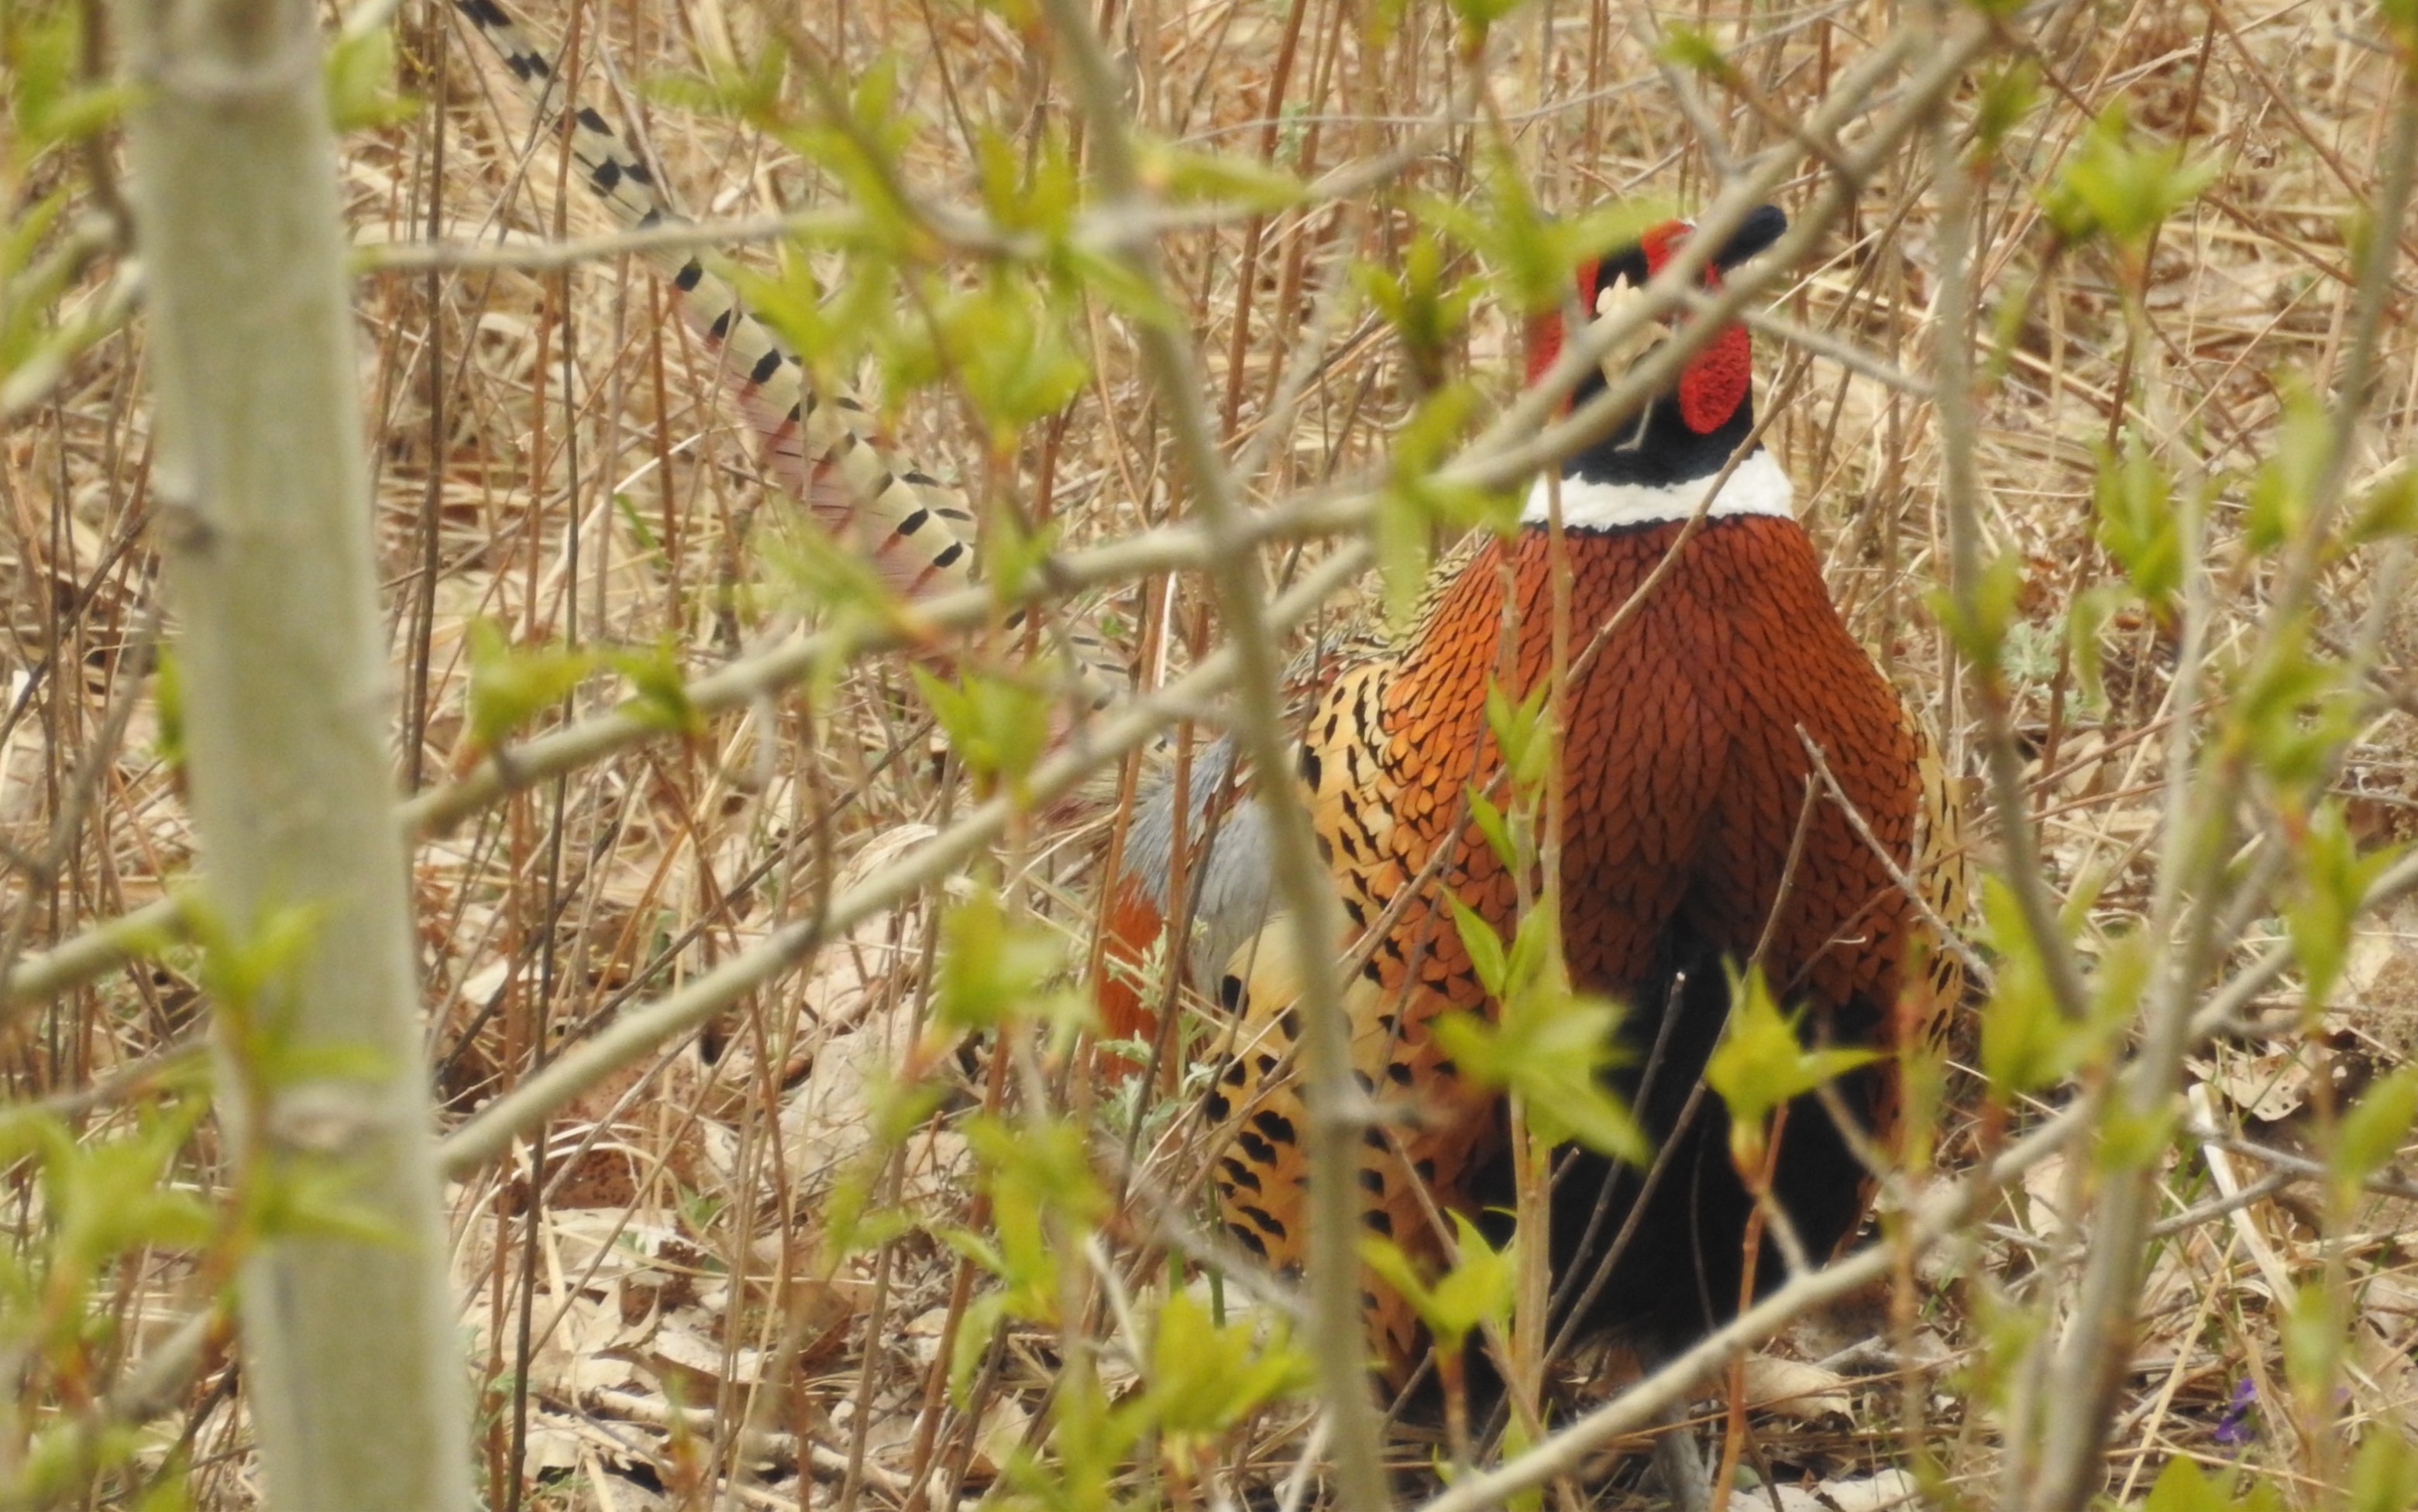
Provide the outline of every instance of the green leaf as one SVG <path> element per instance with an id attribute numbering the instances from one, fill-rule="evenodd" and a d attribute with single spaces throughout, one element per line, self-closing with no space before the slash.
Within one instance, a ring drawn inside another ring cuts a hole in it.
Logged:
<path id="1" fill-rule="evenodd" d="M 2128 435 L 2120 455 L 2100 455 L 2095 491 L 2099 542 L 2120 565 L 2142 598 L 2163 615 L 2182 587 L 2182 535 L 2172 499 L 2172 481 L 2135 435 Z"/>
<path id="2" fill-rule="evenodd" d="M 88 1416 L 78 1414 L 31 1434 L 7 1487 L 15 1504 L 36 1507 L 99 1501 L 96 1491 L 111 1472 L 129 1466 L 150 1436 L 135 1426 L 103 1422 L 97 1428 Z"/>
<path id="3" fill-rule="evenodd" d="M 2210 160 L 2188 160 L 2180 146 L 2137 142 L 2120 100 L 2104 111 L 2039 196 L 2052 224 L 2065 241 L 2080 241 L 2104 233 L 2128 252 L 2137 252 L 2159 225 L 2195 200 L 2217 176 L 2220 165 Z"/>
<path id="4" fill-rule="evenodd" d="M 1981 674 L 1995 677 L 2000 673 L 2012 627 L 2018 623 L 2018 610 L 2024 585 L 2022 563 L 2013 554 L 2002 554 L 1983 563 L 1969 594 L 1969 606 L 1947 589 L 1936 590 L 1928 597 L 1929 607 L 1962 656 Z"/>
<path id="5" fill-rule="evenodd" d="M 173 1178 L 208 1104 L 199 1092 L 140 1106 L 135 1116 L 115 1131 L 76 1134 L 56 1115 L 35 1105 L 0 1109 L 0 1163 L 32 1166 L 41 1182 L 43 1217 L 35 1229 L 14 1233 L 15 1244 L 0 1260 L 0 1318 L 17 1348 L 74 1351 L 89 1319 L 80 1307 L 57 1305 L 87 1291 L 130 1252 L 151 1250 L 191 1256 L 202 1254 L 220 1237 L 216 1214 L 203 1198 Z"/>
<path id="6" fill-rule="evenodd" d="M 1219 1326 L 1190 1294 L 1177 1290 L 1168 1297 L 1155 1319 L 1144 1405 L 1164 1436 L 1184 1443 L 1168 1445 L 1171 1453 L 1187 1454 L 1190 1443 L 1223 1435 L 1269 1400 L 1304 1394 L 1316 1382 L 1313 1365 L 1306 1354 L 1280 1336 L 1263 1348 L 1257 1341 L 1258 1329 L 1248 1321 Z"/>
<path id="7" fill-rule="evenodd" d="M 312 1153 L 279 1159 L 251 1189 L 246 1217 L 251 1232 L 264 1239 L 334 1242 L 390 1248 L 405 1244 L 405 1237 L 388 1214 L 362 1200 L 362 1172 L 351 1165 Z"/>
<path id="8" fill-rule="evenodd" d="M 2038 61 L 2027 55 L 1988 73 L 1983 78 L 1973 107 L 1974 156 L 1977 160 L 1997 154 L 2008 136 L 2022 123 L 2039 101 L 2041 76 Z"/>
<path id="9" fill-rule="evenodd" d="M 988 1275 L 1002 1278 L 1008 1276 L 1008 1267 L 999 1246 L 981 1231 L 962 1225 L 935 1223 L 926 1226 L 927 1231 L 959 1258 Z"/>
<path id="10" fill-rule="evenodd" d="M 984 541 L 984 573 L 992 588 L 995 603 L 1005 611 L 1023 594 L 1048 586 L 1041 577 L 1059 542 L 1060 527 L 1053 519 L 1028 529 L 1015 510 L 1003 508 L 992 511 Z"/>
<path id="11" fill-rule="evenodd" d="M 693 702 L 675 650 L 667 646 L 646 651 L 622 649 L 610 652 L 607 659 L 612 668 L 630 683 L 633 692 L 617 711 L 651 728 L 689 736 L 702 734 L 706 725 L 701 712 Z"/>
<path id="12" fill-rule="evenodd" d="M 396 90 L 397 66 L 392 29 L 384 25 L 359 31 L 340 31 L 329 49 L 324 67 L 325 93 L 332 126 L 339 132 L 390 126 L 409 119 L 419 109 L 420 101 Z"/>
<path id="13" fill-rule="evenodd" d="M 935 1021 L 950 1030 L 979 1031 L 994 1027 L 1011 1015 L 1041 1019 L 1068 1033 L 1088 1024 L 1087 998 L 1065 987 L 1066 963 L 1063 938 L 1026 919 L 1010 917 L 993 892 L 980 888 L 950 910 L 942 924 L 941 952 L 934 1000 Z"/>
<path id="14" fill-rule="evenodd" d="M 901 240 L 911 233 L 912 212 L 898 201 L 899 167 L 912 146 L 923 114 L 902 106 L 900 82 L 904 62 L 896 51 L 885 50 L 855 68 L 856 85 L 845 104 L 845 120 L 834 120 L 816 130 L 795 134 L 794 145 L 841 176 L 866 211 L 895 222 Z"/>
<path id="15" fill-rule="evenodd" d="M 1416 612 L 1428 582 L 1432 559 L 1432 532 L 1430 522 L 1436 512 L 1417 485 L 1388 487 L 1377 496 L 1370 525 L 1373 549 L 1383 591 L 1383 603 L 1388 624 L 1404 627 Z"/>
<path id="16" fill-rule="evenodd" d="M 2255 474 L 2249 489 L 2245 525 L 2245 542 L 2251 551 L 2263 557 L 2299 540 L 2306 531 L 2314 500 L 2323 482 L 2333 444 L 2333 424 L 2322 405 L 2303 379 L 2289 378 L 2283 382 L 2284 413 L 2274 431 L 2274 450 Z"/>
<path id="17" fill-rule="evenodd" d="M 887 1074 L 877 1076 L 865 1092 L 874 1137 L 861 1156 L 842 1169 L 824 1209 L 821 1263 L 834 1266 L 844 1259 L 875 1249 L 916 1226 L 908 1210 L 895 1206 L 873 1207 L 877 1185 L 887 1168 L 890 1154 L 914 1130 L 924 1125 L 940 1105 L 946 1090 L 930 1077 L 905 1081 Z"/>
<path id="18" fill-rule="evenodd" d="M 1759 1154 L 1767 1121 L 1778 1107 L 1881 1057 L 1875 1051 L 1859 1048 L 1814 1048 L 1803 1044 L 1791 1018 L 1781 1011 L 1758 970 L 1731 978 L 1732 1008 L 1722 1037 L 1706 1062 L 1706 1085 L 1724 1101 L 1731 1115 L 1735 1155 Z"/>
<path id="19" fill-rule="evenodd" d="M 1047 746 L 1056 703 L 1053 689 L 1042 680 L 1012 679 L 968 668 L 955 685 L 920 666 L 911 669 L 953 748 L 971 772 L 985 781 L 1002 783 L 1018 794 Z"/>
<path id="20" fill-rule="evenodd" d="M 60 222 L 75 203 L 72 190 L 63 188 L 34 195 L 18 207 L 14 222 L 0 228 L 0 415 L 23 412 L 54 388 L 74 358 L 124 324 L 130 300 L 123 279 L 104 298 L 82 300 L 63 314 L 63 298 L 82 278 L 107 238 L 89 220 L 59 232 Z"/>
<path id="21" fill-rule="evenodd" d="M 1508 1242 L 1500 1251 L 1492 1247 L 1468 1215 L 1455 1211 L 1451 1215 L 1457 1229 L 1457 1261 L 1434 1286 L 1426 1318 L 1431 1329 L 1449 1337 L 1459 1337 L 1489 1322 L 1499 1324 L 1508 1320 L 1514 1304 L 1517 1277 L 1515 1245 Z"/>
<path id="22" fill-rule="evenodd" d="M 2207 1477 L 2196 1462 L 2186 1455 L 2177 1454 L 2170 1458 L 2143 1504 L 2142 1512 L 2232 1512 L 2230 1498 Z"/>
<path id="23" fill-rule="evenodd" d="M 2133 1111 L 2120 1104 L 2113 1104 L 2101 1114 L 2094 1157 L 2101 1170 L 2108 1172 L 2139 1171 L 2163 1161 L 2173 1145 L 2177 1116 L 2174 1107 L 2162 1107 L 2144 1113 Z"/>
<path id="24" fill-rule="evenodd" d="M 0 226 L 0 374 L 23 366 L 31 357 L 51 306 L 69 283 L 69 268 L 55 261 L 27 274 L 69 203 L 65 190 L 55 190 L 19 207 L 14 224 Z"/>
<path id="25" fill-rule="evenodd" d="M 2269 780 L 2295 802 L 2321 787 L 2332 769 L 2334 753 L 2354 735 L 2361 717 L 2361 701 L 2343 664 L 2313 651 L 2309 612 L 2304 610 L 2279 622 L 2258 648 L 2225 716 L 2222 740 L 2227 753 L 2246 751 Z"/>
<path id="26" fill-rule="evenodd" d="M 2368 489 L 2352 507 L 2353 523 L 2345 533 L 2346 544 L 2354 548 L 2382 541 L 2418 535 L 2418 466 L 2404 463 Z"/>
<path id="27" fill-rule="evenodd" d="M 2299 1286 L 2286 1303 L 2280 1331 L 2286 1374 L 2300 1403 L 2316 1409 L 2329 1400 L 2338 1372 L 2347 1322 L 2334 1304 L 2332 1289 L 2323 1282 L 2315 1280 Z"/>
<path id="28" fill-rule="evenodd" d="M 2330 798 L 2320 803 L 2303 830 L 2295 855 L 2297 884 L 2283 914 L 2304 981 L 2304 999 L 2311 1012 L 2322 1010 L 2344 966 L 2357 912 L 2371 884 L 2398 854 L 2386 848 L 2363 856 L 2350 833 L 2341 802 Z"/>
<path id="29" fill-rule="evenodd" d="M 938 361 L 956 376 L 962 390 L 989 426 L 988 445 L 997 454 L 1011 455 L 1025 429 L 1059 412 L 1082 389 L 1090 371 L 1066 329 L 1065 316 L 1027 276 L 997 268 L 975 288 L 941 297 L 935 304 L 934 328 Z"/>
<path id="30" fill-rule="evenodd" d="M 1479 161 L 1480 192 L 1471 204 L 1422 197 L 1410 206 L 1417 223 L 1435 227 L 1476 252 L 1489 271 L 1496 301 L 1522 317 L 1560 310 L 1576 295 L 1576 270 L 1617 247 L 1635 242 L 1645 231 L 1673 213 L 1668 202 L 1647 199 L 1610 201 L 1571 218 L 1548 218 L 1536 203 L 1527 176 L 1516 160 L 1492 153 Z"/>
<path id="31" fill-rule="evenodd" d="M 1452 912 L 1460 939 L 1480 984 L 1490 997 L 1500 997 L 1506 990 L 1509 976 L 1507 956 L 1499 936 L 1486 920 L 1449 891 L 1445 895 Z"/>
<path id="32" fill-rule="evenodd" d="M 1493 679 L 1489 680 L 1485 703 L 1486 719 L 1510 778 L 1515 802 L 1534 802 L 1549 773 L 1555 747 L 1548 713 L 1549 686 L 1542 680 L 1523 698 L 1513 701 Z"/>
<path id="33" fill-rule="evenodd" d="M 1082 1128 L 1068 1121 L 1033 1115 L 1014 1120 L 982 1113 L 967 1119 L 963 1127 L 978 1166 L 978 1180 L 991 1205 L 990 1262 L 1003 1285 L 1003 1306 L 1011 1316 L 1045 1325 L 1057 1321 L 1062 1275 L 1075 1239 L 1105 1216 L 1106 1199 L 1087 1161 Z"/>
<path id="34" fill-rule="evenodd" d="M 2418 0 L 2380 0 L 2378 7 L 2379 17 L 2394 37 L 2395 45 L 2405 59 L 2418 53 Z"/>
<path id="35" fill-rule="evenodd" d="M 84 1271 L 131 1248 L 149 1247 L 181 1251 L 199 1250 L 210 1241 L 214 1227 L 211 1210 L 195 1193 L 167 1185 L 166 1176 L 196 1117 L 161 1123 L 136 1140 L 105 1142 L 82 1148 L 71 1159 L 55 1159 L 45 1175 L 57 1215 L 60 1249 L 76 1271 Z"/>
<path id="36" fill-rule="evenodd" d="M 2418 1505 L 2418 1459 L 2399 1431 L 2390 1425 L 2379 1425 L 2371 1428 L 2353 1460 L 2344 1512 L 2397 1512 Z M 2418 36 L 2413 36 L 2408 45 L 2418 46 Z M 2409 26 L 2410 31 L 2418 32 L 2418 26 Z"/>
<path id="37" fill-rule="evenodd" d="M 163 764 L 177 771 L 183 768 L 188 751 L 180 662 L 174 643 L 161 647 L 153 692 L 157 732 L 153 751 Z"/>
<path id="38" fill-rule="evenodd" d="M 685 112 L 739 120 L 769 132 L 794 123 L 785 107 L 782 88 L 791 50 L 777 46 L 758 47 L 747 57 L 735 57 L 716 47 L 706 46 L 696 49 L 701 72 L 660 75 L 642 81 L 641 93 L 650 99 L 674 105 Z"/>
<path id="39" fill-rule="evenodd" d="M 863 554 L 851 549 L 802 511 L 781 512 L 760 553 L 775 586 L 790 589 L 802 610 L 817 613 L 834 643 L 831 659 L 809 683 L 807 702 L 825 703 L 831 683 L 859 640 L 889 633 L 911 638 L 921 625 L 911 606 L 888 587 Z"/>
<path id="40" fill-rule="evenodd" d="M 1684 23 L 1667 23 L 1663 40 L 1658 51 L 1663 61 L 1717 82 L 1726 82 L 1736 77 L 1736 70 L 1715 38 L 1702 28 Z"/>
<path id="41" fill-rule="evenodd" d="M 1477 527 L 1503 533 L 1516 527 L 1518 496 L 1490 492 L 1439 479 L 1436 471 L 1475 426 L 1480 408 L 1477 392 L 1465 382 L 1454 381 L 1427 393 L 1410 420 L 1396 433 L 1389 486 L 1379 496 L 1371 530 L 1390 622 L 1407 623 L 1427 588 L 1434 537 L 1439 528 L 1458 533 Z"/>
<path id="42" fill-rule="evenodd" d="M 803 384 L 819 397 L 842 392 L 863 359 L 877 349 L 887 351 L 902 341 L 893 303 L 897 282 L 882 257 L 859 253 L 849 257 L 835 286 L 827 290 L 800 249 L 784 242 L 775 274 L 700 254 L 704 267 L 734 287 L 747 311 L 779 337 L 786 350 L 803 359 Z M 924 376 L 928 383 L 936 375 L 927 365 Z"/>
<path id="43" fill-rule="evenodd" d="M 1012 137 L 988 126 L 978 127 L 974 152 L 985 209 L 1002 230 L 1034 233 L 1051 243 L 1064 243 L 1074 235 L 1082 203 L 1080 165 L 1063 125 L 1051 121 L 1036 131 Z"/>
<path id="44" fill-rule="evenodd" d="M 489 752 L 559 703 L 604 664 L 602 652 L 554 647 L 513 649 L 501 626 L 489 619 L 473 619 L 467 631 L 471 664 L 468 695 L 468 722 L 474 747 Z"/>
<path id="45" fill-rule="evenodd" d="M 16 181 L 46 148 L 84 138 L 112 125 L 132 98 L 132 86 L 107 80 L 90 84 L 82 79 L 84 48 L 79 6 L 15 6 L 0 8 L 0 75 L 8 78 L 9 88 L 1 94 L 14 127 L 5 159 L 0 159 L 0 179 Z M 0 265 L 3 273 L 15 265 Z"/>
<path id="46" fill-rule="evenodd" d="M 1052 270 L 1110 310 L 1138 324 L 1156 324 L 1182 330 L 1186 317 L 1171 303 L 1167 293 L 1126 258 L 1117 254 L 1110 247 L 1080 238 L 1059 247 Z"/>
<path id="47" fill-rule="evenodd" d="M 1507 870 L 1521 865 L 1521 848 L 1516 842 L 1507 817 L 1477 785 L 1471 784 L 1465 794 L 1472 826 L 1485 838 L 1492 851 Z"/>
<path id="48" fill-rule="evenodd" d="M 1140 170 L 1145 185 L 1173 203 L 1218 205 L 1256 214 L 1273 213 L 1304 202 L 1308 191 L 1297 177 L 1269 163 L 1237 154 L 1205 152 L 1155 140 L 1140 144 Z"/>
<path id="49" fill-rule="evenodd" d="M 269 1068 L 283 1051 L 285 998 L 303 955 L 316 939 L 324 909 L 313 907 L 268 908 L 244 932 L 211 907 L 206 894 L 186 900 L 185 916 L 189 931 L 201 948 L 200 975 L 205 993 L 215 1002 L 222 1018 L 222 1029 L 255 1077 L 268 1077 Z"/>
<path id="50" fill-rule="evenodd" d="M 1512 938 L 1507 964 L 1506 1021 L 1516 1024 L 1531 1013 L 1549 1016 L 1570 1012 L 1570 1004 L 1579 1000 L 1570 989 L 1561 941 L 1558 912 L 1551 897 L 1540 897 L 1536 906 L 1521 916 Z"/>
<path id="51" fill-rule="evenodd" d="M 1515 12 L 1525 0 L 1448 0 L 1451 8 L 1463 24 L 1463 48 L 1474 53 L 1487 33 L 1496 24 Z"/>
<path id="52" fill-rule="evenodd" d="M 2081 707 L 2089 714 L 2104 714 L 2108 707 L 2104 684 L 2102 636 L 2119 606 L 2123 592 L 2114 584 L 2102 582 L 2077 593 L 2065 617 L 2066 634 Z"/>
<path id="53" fill-rule="evenodd" d="M 2090 1041 L 2060 1015 L 2049 987 L 2041 946 L 2033 939 L 2006 884 L 1992 875 L 1982 878 L 1982 902 L 1985 932 L 1997 958 L 1992 996 L 1982 1011 L 1981 1061 L 1990 1097 L 2003 1106 L 2064 1080 L 2088 1056 Z"/>
<path id="54" fill-rule="evenodd" d="M 988 1291 L 972 1298 L 961 1315 L 951 1352 L 948 1379 L 950 1398 L 961 1411 L 970 1406 L 971 1389 L 980 1363 L 988 1351 L 992 1338 L 1011 1315 L 1004 1293 Z"/>
<path id="55" fill-rule="evenodd" d="M 2418 1121 L 2418 1065 L 2404 1065 L 2375 1083 L 2341 1119 L 2328 1167 L 2336 1183 L 2346 1189 L 2353 1188 L 2395 1159 L 2408 1139 L 2413 1121 Z"/>
<path id="56" fill-rule="evenodd" d="M 1466 329 L 1477 292 L 1472 283 L 1446 281 L 1446 252 L 1430 226 L 1416 226 L 1397 267 L 1363 262 L 1353 268 L 1355 283 L 1411 355 L 1414 369 L 1431 374 L 1431 385 L 1442 374 L 1444 355 Z"/>
<path id="57" fill-rule="evenodd" d="M 1546 954 L 1522 942 L 1550 925 L 1539 912 L 1523 922 L 1505 969 L 1510 980 L 1498 1026 L 1468 1015 L 1447 1015 L 1433 1029 L 1439 1046 L 1477 1084 L 1504 1088 L 1520 1097 L 1532 1132 L 1551 1144 L 1577 1141 L 1599 1153 L 1642 1166 L 1651 1160 L 1651 1146 L 1630 1111 L 1604 1082 L 1604 1074 L 1618 1062 L 1618 1011 L 1607 1001 L 1572 994 L 1557 970 L 1537 971 L 1535 980 L 1523 982 L 1523 963 Z"/>
<path id="58" fill-rule="evenodd" d="M 1431 1287 L 1395 1244 L 1374 1236 L 1364 1236 L 1360 1247 L 1362 1261 L 1409 1301 L 1432 1336 L 1447 1349 L 1457 1347 L 1474 1331 L 1490 1322 L 1500 1324 L 1508 1319 L 1514 1303 L 1517 1275 L 1515 1245 L 1494 1249 L 1465 1214 L 1451 1214 L 1457 1231 L 1457 1261 Z"/>
<path id="59" fill-rule="evenodd" d="M 185 1454 L 180 1451 L 170 1454 L 166 1462 L 155 1470 L 132 1504 L 135 1512 L 191 1512 L 193 1503 L 189 1484 L 190 1467 Z"/>

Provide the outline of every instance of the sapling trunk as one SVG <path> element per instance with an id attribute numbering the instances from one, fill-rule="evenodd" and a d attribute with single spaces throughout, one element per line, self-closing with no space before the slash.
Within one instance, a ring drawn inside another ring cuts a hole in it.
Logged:
<path id="1" fill-rule="evenodd" d="M 220 1001 L 222 1107 L 255 1213 L 308 1192 L 316 1220 L 266 1219 L 239 1280 L 245 1380 L 269 1505 L 291 1508 L 456 1508 L 469 1505 L 467 1383 L 445 1270 L 446 1245 L 419 1036 L 405 852 L 394 816 L 390 698 L 356 382 L 356 349 L 315 9 L 307 0 L 128 0 L 118 8 L 140 99 L 128 124 L 136 214 L 151 303 L 149 356 L 158 419 L 158 515 L 176 616 L 191 794 L 219 948 L 240 955 L 282 918 L 301 942 L 256 987 Z"/>

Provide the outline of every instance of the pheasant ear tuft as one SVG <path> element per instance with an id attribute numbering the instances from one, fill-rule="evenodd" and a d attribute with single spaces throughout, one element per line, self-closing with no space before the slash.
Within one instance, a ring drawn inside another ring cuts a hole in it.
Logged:
<path id="1" fill-rule="evenodd" d="M 1718 283 L 1718 274 L 1729 271 L 1773 246 L 1787 228 L 1787 216 L 1775 206 L 1765 205 L 1751 212 L 1711 258 L 1705 281 L 1708 286 Z M 1695 232 L 1695 221 L 1676 219 L 1657 224 L 1640 237 L 1637 252 L 1647 277 L 1660 272 L 1668 259 Z"/>
<path id="2" fill-rule="evenodd" d="M 1785 232 L 1788 222 L 1786 215 L 1776 206 L 1764 205 L 1750 213 L 1712 260 L 1714 267 L 1726 273 L 1774 245 Z"/>

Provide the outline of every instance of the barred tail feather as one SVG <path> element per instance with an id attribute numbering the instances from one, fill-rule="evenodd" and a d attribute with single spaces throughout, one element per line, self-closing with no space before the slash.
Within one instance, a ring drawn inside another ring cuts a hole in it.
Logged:
<path id="1" fill-rule="evenodd" d="M 860 552 L 892 589 L 910 601 L 937 597 L 974 583 L 974 519 L 961 493 L 901 458 L 866 407 L 847 394 L 821 395 L 811 386 L 803 361 L 696 253 L 666 252 L 651 255 L 677 293 L 683 317 L 712 351 L 748 424 L 762 439 L 762 459 L 771 481 L 804 505 L 821 527 Z M 543 125 L 566 130 L 577 177 L 624 224 L 636 230 L 682 221 L 645 159 L 617 136 L 601 112 L 569 99 L 552 59 L 497 0 L 456 0 L 456 7 L 529 95 Z M 1079 625 L 1067 636 L 1086 704 L 1096 709 L 1125 681 L 1124 667 L 1101 636 Z"/>

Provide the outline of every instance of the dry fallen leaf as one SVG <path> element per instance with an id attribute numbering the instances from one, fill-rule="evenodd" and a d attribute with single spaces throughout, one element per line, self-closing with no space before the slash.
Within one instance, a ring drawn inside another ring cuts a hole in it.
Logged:
<path id="1" fill-rule="evenodd" d="M 1802 1425 L 1850 1417 L 1852 1412 L 1848 1378 L 1814 1364 L 1764 1354 L 1750 1355 L 1744 1365 L 1744 1392 L 1749 1407 Z"/>
<path id="2" fill-rule="evenodd" d="M 528 1426 L 522 1455 L 523 1473 L 532 1478 L 551 1474 L 569 1473 L 578 1468 L 582 1452 L 582 1439 L 576 1428 L 551 1412 L 540 1412 Z"/>
<path id="3" fill-rule="evenodd" d="M 2305 1105 L 2309 1091 L 2309 1069 L 2303 1057 L 2294 1048 L 2281 1048 L 2257 1055 L 2228 1055 L 2204 1072 L 2203 1078 L 2223 1103 L 2246 1121 L 2264 1123 L 2278 1123 L 2295 1114 Z"/>
<path id="4" fill-rule="evenodd" d="M 980 1485 L 997 1478 L 1026 1437 L 1031 1424 L 1031 1413 L 1013 1397 L 1002 1394 L 994 1397 L 983 1413 L 976 1432 L 973 1454 L 968 1467 L 969 1479 Z"/>

